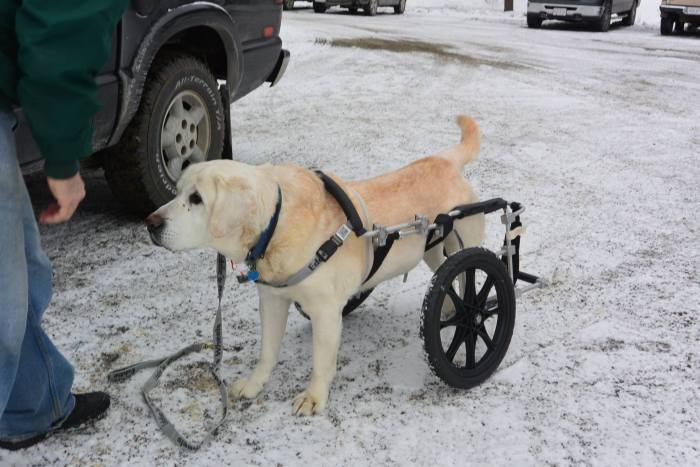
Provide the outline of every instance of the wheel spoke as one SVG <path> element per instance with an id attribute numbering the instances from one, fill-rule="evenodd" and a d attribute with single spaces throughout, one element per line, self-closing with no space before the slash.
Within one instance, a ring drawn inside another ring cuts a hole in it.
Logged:
<path id="1" fill-rule="evenodd" d="M 487 299 L 487 300 L 483 309 L 482 314 L 485 318 L 498 314 L 498 301 L 495 297 L 492 299 Z"/>
<path id="2" fill-rule="evenodd" d="M 205 154 L 204 154 L 199 146 L 195 145 L 192 151 L 190 158 L 193 162 L 203 162 L 206 158 Z"/>
<path id="3" fill-rule="evenodd" d="M 175 116 L 179 118 L 181 118 L 185 116 L 186 111 L 184 108 L 184 104 L 182 96 L 180 95 L 173 101 L 171 109 L 171 113 Z"/>
<path id="4" fill-rule="evenodd" d="M 489 351 L 493 350 L 494 346 L 493 342 L 485 328 L 482 323 L 482 325 L 478 328 L 477 332 L 478 334 L 486 345 Z"/>
<path id="5" fill-rule="evenodd" d="M 204 109 L 199 105 L 194 105 L 190 110 L 190 117 L 194 122 L 195 125 L 199 125 L 199 124 L 204 116 Z"/>
<path id="6" fill-rule="evenodd" d="M 171 176 L 178 180 L 182 172 L 182 168 L 184 160 L 180 158 L 173 158 L 168 161 L 168 169 Z"/>
<path id="7" fill-rule="evenodd" d="M 464 340 L 464 331 L 460 328 L 456 328 L 452 341 L 445 354 L 450 362 L 453 362 L 456 353 L 460 346 Z"/>
<path id="8" fill-rule="evenodd" d="M 470 332 L 468 332 L 464 340 L 465 344 L 466 354 L 466 368 L 475 368 L 476 364 L 475 359 L 475 352 L 476 340 L 475 335 Z"/>
<path id="9" fill-rule="evenodd" d="M 489 294 L 493 287 L 495 281 L 491 276 L 487 276 L 483 286 L 477 295 L 476 299 L 476 303 L 479 308 L 483 308 L 487 301 Z"/>
<path id="10" fill-rule="evenodd" d="M 455 326 L 460 322 L 462 317 L 460 315 L 456 310 L 454 315 L 448 319 L 440 322 L 440 329 L 442 329 L 446 327 Z"/>
<path id="11" fill-rule="evenodd" d="M 168 118 L 164 126 L 161 136 L 161 145 L 163 148 L 168 147 L 172 145 L 176 142 L 177 131 L 172 118 Z"/>
<path id="12" fill-rule="evenodd" d="M 464 303 L 455 291 L 451 284 L 446 290 L 447 295 L 448 295 L 454 304 L 455 308 L 456 315 L 463 315 L 466 313 Z"/>
<path id="13" fill-rule="evenodd" d="M 474 268 L 469 270 L 465 271 L 465 281 L 464 300 L 465 304 L 470 305 L 474 305 L 476 300 L 475 281 L 475 272 Z"/>

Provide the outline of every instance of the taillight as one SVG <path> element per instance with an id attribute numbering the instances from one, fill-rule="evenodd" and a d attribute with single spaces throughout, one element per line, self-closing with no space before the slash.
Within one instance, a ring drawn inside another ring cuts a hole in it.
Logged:
<path id="1" fill-rule="evenodd" d="M 272 38 L 274 34 L 274 27 L 272 26 L 268 26 L 263 29 L 263 37 L 266 38 Z"/>

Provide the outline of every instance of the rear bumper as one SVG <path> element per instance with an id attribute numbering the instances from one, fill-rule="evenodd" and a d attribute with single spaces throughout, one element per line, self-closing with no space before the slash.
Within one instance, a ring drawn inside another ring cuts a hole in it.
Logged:
<path id="1" fill-rule="evenodd" d="M 661 17 L 674 17 L 689 18 L 700 19 L 700 7 L 694 6 L 690 6 L 660 5 L 660 11 Z"/>
<path id="2" fill-rule="evenodd" d="M 270 87 L 274 86 L 281 80 L 283 76 L 286 71 L 290 57 L 290 53 L 287 49 L 282 49 L 281 51 L 276 65 L 272 72 L 266 81 L 271 83 Z"/>
<path id="3" fill-rule="evenodd" d="M 330 6 L 353 7 L 359 7 L 366 6 L 369 2 L 369 0 L 313 0 L 317 3 L 325 4 L 330 7 Z"/>
<path id="4" fill-rule="evenodd" d="M 534 14 L 543 19 L 572 20 L 570 21 L 593 19 L 599 18 L 601 14 L 601 6 L 591 5 L 559 4 L 552 4 L 528 2 L 527 14 L 531 15 Z"/>

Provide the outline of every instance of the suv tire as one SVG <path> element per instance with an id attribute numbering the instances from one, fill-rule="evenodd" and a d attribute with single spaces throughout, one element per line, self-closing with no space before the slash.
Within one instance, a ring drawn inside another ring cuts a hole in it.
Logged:
<path id="1" fill-rule="evenodd" d="M 674 18 L 668 17 L 662 17 L 660 23 L 660 31 L 661 35 L 668 35 L 672 33 L 674 22 Z"/>
<path id="2" fill-rule="evenodd" d="M 364 7 L 364 14 L 368 16 L 374 16 L 377 14 L 378 4 L 378 0 L 369 0 L 368 4 Z"/>
<path id="3" fill-rule="evenodd" d="M 541 27 L 543 21 L 541 17 L 539 15 L 535 14 L 527 14 L 527 24 L 528 28 L 534 28 L 536 29 Z"/>
<path id="4" fill-rule="evenodd" d="M 204 63 L 193 56 L 177 54 L 167 54 L 156 59 L 149 73 L 138 111 L 123 134 L 119 144 L 107 150 L 102 160 L 106 178 L 115 197 L 139 214 L 147 213 L 170 201 L 176 195 L 176 183 L 182 171 L 190 164 L 206 160 L 219 159 L 222 153 L 225 131 L 224 109 L 215 77 Z M 163 139 L 169 136 L 172 142 L 165 147 Z"/>
<path id="5" fill-rule="evenodd" d="M 326 4 L 317 2 L 313 2 L 313 9 L 315 13 L 325 13 L 327 6 Z"/>
<path id="6" fill-rule="evenodd" d="M 634 25 L 636 17 L 636 13 L 638 4 L 639 3 L 635 0 L 632 5 L 631 9 L 622 21 L 622 25 L 626 26 L 630 26 Z"/>
<path id="7" fill-rule="evenodd" d="M 294 7 L 295 0 L 284 0 L 283 3 L 283 10 L 292 10 Z"/>
<path id="8" fill-rule="evenodd" d="M 611 4 L 611 0 L 606 0 L 603 4 L 603 11 L 600 17 L 595 24 L 596 30 L 600 32 L 606 32 L 609 30 L 611 23 L 611 11 L 612 9 Z"/>
<path id="9" fill-rule="evenodd" d="M 398 5 L 394 6 L 394 10 L 395 14 L 402 14 L 405 12 L 406 0 L 400 0 Z"/>

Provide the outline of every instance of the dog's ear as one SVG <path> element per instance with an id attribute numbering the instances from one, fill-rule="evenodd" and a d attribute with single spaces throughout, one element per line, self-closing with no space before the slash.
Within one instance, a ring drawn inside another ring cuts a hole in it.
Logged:
<path id="1" fill-rule="evenodd" d="M 244 218 L 246 213 L 250 213 L 255 208 L 252 188 L 248 182 L 240 177 L 216 177 L 214 180 L 214 200 L 211 208 L 209 222 L 209 228 L 211 233 L 214 238 L 221 238 L 232 234 L 235 228 L 246 222 Z"/>

